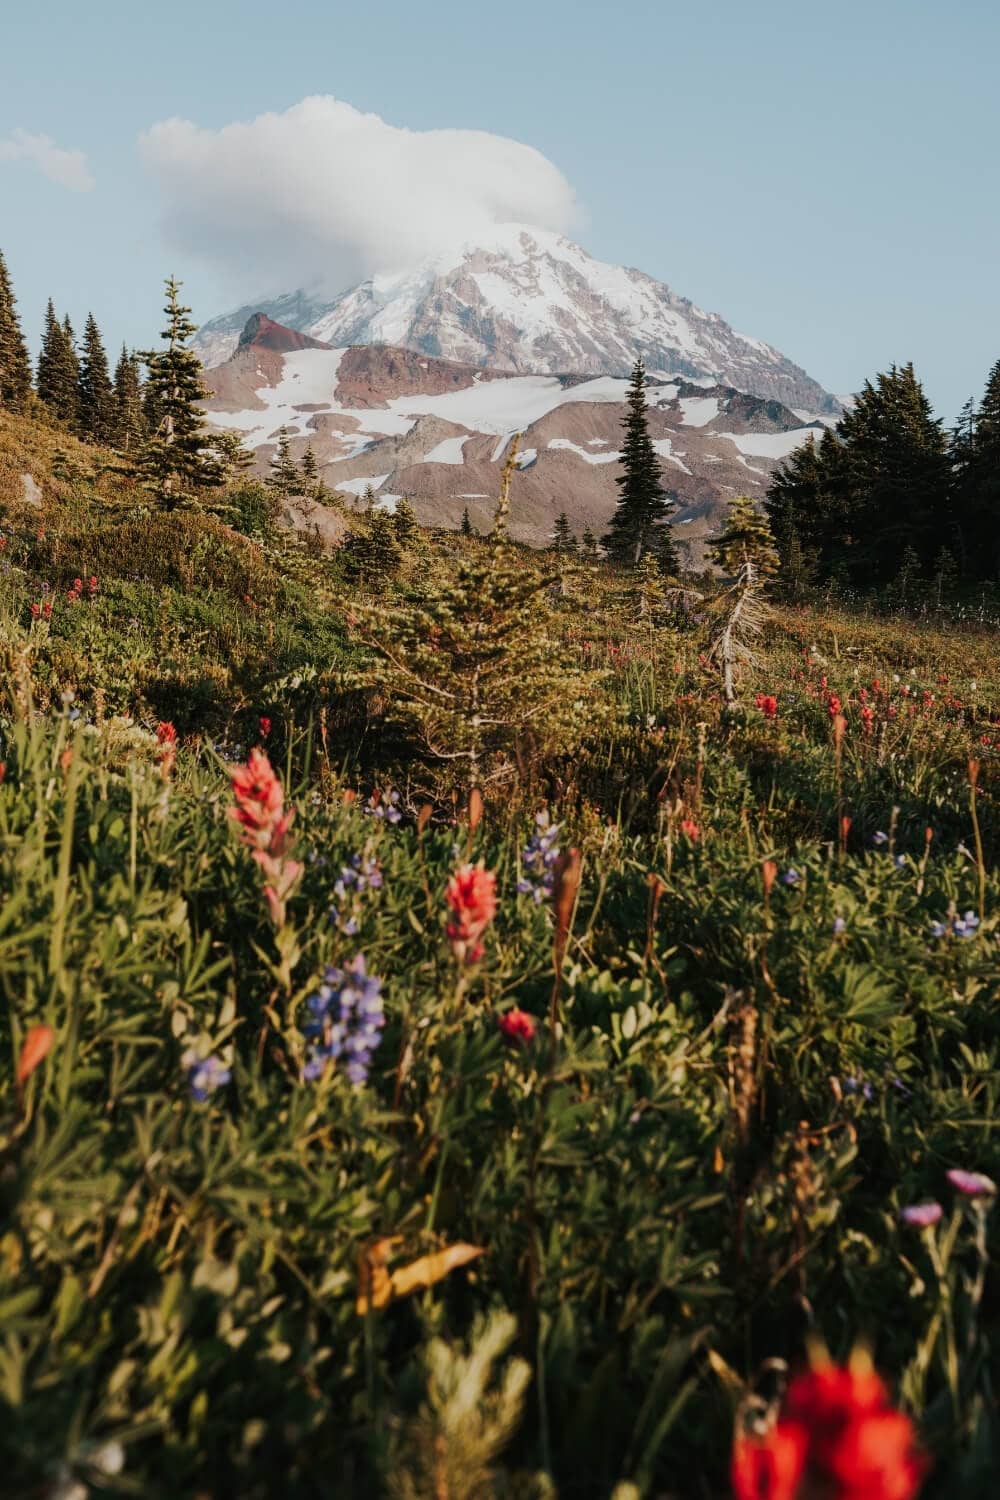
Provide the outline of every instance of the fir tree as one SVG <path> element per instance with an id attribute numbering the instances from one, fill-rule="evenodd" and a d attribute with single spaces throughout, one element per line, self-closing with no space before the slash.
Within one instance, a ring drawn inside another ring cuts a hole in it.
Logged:
<path id="1" fill-rule="evenodd" d="M 584 558 L 591 561 L 598 559 L 598 545 L 596 537 L 589 525 L 584 528 L 581 538 L 581 552 Z"/>
<path id="2" fill-rule="evenodd" d="M 880 373 L 874 384 L 866 382 L 854 405 L 820 441 L 797 451 L 773 480 L 768 492 L 767 510 L 783 556 L 793 531 L 806 551 L 815 551 L 826 577 L 841 576 L 857 587 L 888 583 L 898 571 L 905 549 L 910 546 L 924 564 L 929 564 L 952 529 L 950 473 L 942 424 L 935 418 L 911 364 Z"/>
<path id="3" fill-rule="evenodd" d="M 160 416 L 156 429 L 150 434 L 143 451 L 141 465 L 146 484 L 166 509 L 172 509 L 182 500 L 192 498 L 199 490 L 217 486 L 221 477 L 219 463 L 210 450 L 202 411 L 199 405 L 209 394 L 202 383 L 200 359 L 187 345 L 197 328 L 190 319 L 190 309 L 180 304 L 180 286 L 172 276 L 165 281 L 167 326 L 162 333 L 164 347 L 142 354 L 148 371 L 147 385 Z"/>
<path id="4" fill-rule="evenodd" d="M 369 591 L 378 591 L 399 569 L 403 560 L 403 551 L 397 538 L 392 515 L 382 510 L 373 510 L 365 516 L 362 529 L 351 536 L 343 547 L 345 557 L 356 578 Z"/>
<path id="5" fill-rule="evenodd" d="M 948 548 L 943 547 L 935 560 L 933 576 L 936 609 L 941 610 L 953 595 L 958 579 L 958 567 L 953 554 Z"/>
<path id="6" fill-rule="evenodd" d="M 3 255 L 0 251 L 0 408 L 17 413 L 24 411 L 31 391 L 31 371 L 28 353 L 16 309 L 16 301 Z"/>
<path id="7" fill-rule="evenodd" d="M 462 536 L 469 538 L 477 535 L 472 525 L 468 505 L 464 507 L 460 531 Z"/>
<path id="8" fill-rule="evenodd" d="M 279 431 L 276 451 L 271 460 L 270 471 L 265 479 L 265 483 L 282 494 L 287 495 L 301 493 L 300 470 L 290 455 L 290 439 L 286 428 L 282 427 Z"/>
<path id="9" fill-rule="evenodd" d="M 301 477 L 304 493 L 312 494 L 319 480 L 319 469 L 315 454 L 310 443 L 303 454 L 299 464 L 299 473 Z"/>
<path id="10" fill-rule="evenodd" d="M 627 397 L 627 411 L 623 423 L 625 435 L 621 452 L 622 474 L 615 479 L 620 491 L 619 501 L 604 540 L 605 549 L 612 561 L 624 566 L 637 566 L 645 551 L 661 552 L 669 537 L 669 515 L 672 508 L 661 483 L 660 466 L 648 429 L 645 392 L 645 370 L 640 359 L 634 367 Z"/>
<path id="11" fill-rule="evenodd" d="M 74 431 L 77 425 L 79 368 L 69 320 L 59 323 L 50 298 L 46 311 L 41 350 L 38 359 L 36 382 L 37 394 L 53 417 Z"/>
<path id="12" fill-rule="evenodd" d="M 646 624 L 654 625 L 666 608 L 666 591 L 664 579 L 657 557 L 653 552 L 646 552 L 635 571 L 631 600 L 632 608 L 636 619 Z"/>
<path id="13" fill-rule="evenodd" d="M 222 480 L 229 484 L 246 474 L 254 465 L 254 453 L 246 447 L 239 433 L 231 430 L 222 429 L 212 433 L 206 443 L 216 457 L 221 473 Z"/>
<path id="14" fill-rule="evenodd" d="M 577 550 L 577 543 L 576 538 L 572 531 L 569 520 L 565 512 L 561 512 L 555 521 L 552 540 L 552 550 L 558 554 L 572 552 Z"/>
<path id="15" fill-rule="evenodd" d="M 483 786 L 511 779 L 517 764 L 526 767 L 534 757 L 571 751 L 602 709 L 594 693 L 595 675 L 571 666 L 547 598 L 554 579 L 508 541 L 506 526 L 507 490 L 514 467 L 515 443 L 505 466 L 504 484 L 489 545 L 469 550 L 442 579 L 420 574 L 392 607 L 357 606 L 360 640 L 372 654 L 361 680 L 381 693 L 387 715 L 411 735 L 428 762 L 438 768 L 434 778 L 438 792 L 448 785 Z"/>
<path id="16" fill-rule="evenodd" d="M 127 455 L 135 454 L 147 433 L 142 395 L 140 367 L 136 356 L 130 354 L 123 345 L 115 371 L 114 382 L 114 413 L 113 444 L 119 451 Z"/>
<path id="17" fill-rule="evenodd" d="M 402 496 L 397 502 L 392 518 L 396 538 L 401 547 L 405 549 L 411 546 L 419 530 L 413 506 L 407 496 Z"/>
<path id="18" fill-rule="evenodd" d="M 738 496 L 729 501 L 725 525 L 719 535 L 709 540 L 709 551 L 712 561 L 729 576 L 735 575 L 743 564 L 749 561 L 753 563 L 760 578 L 773 577 L 778 570 L 779 561 L 770 525 L 766 516 L 759 511 L 754 500 L 747 496 Z"/>
<path id="19" fill-rule="evenodd" d="M 963 410 L 964 428 L 952 436 L 951 448 L 955 518 L 966 571 L 975 577 L 996 581 L 1000 576 L 1000 365 L 999 361 L 990 372 L 982 401 L 977 409 L 970 404 Z"/>
<path id="20" fill-rule="evenodd" d="M 109 373 L 107 357 L 95 319 L 90 313 L 86 322 L 79 370 L 78 391 L 78 414 L 80 435 L 86 440 L 104 446 L 113 442 L 116 428 L 116 407 L 114 389 Z"/>

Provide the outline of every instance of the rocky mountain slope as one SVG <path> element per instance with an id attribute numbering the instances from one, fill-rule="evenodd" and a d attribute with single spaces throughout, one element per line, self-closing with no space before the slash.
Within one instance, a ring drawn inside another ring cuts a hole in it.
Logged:
<path id="1" fill-rule="evenodd" d="M 501 225 L 485 240 L 456 247 L 405 273 L 369 279 L 327 302 L 301 291 L 243 308 L 208 322 L 195 342 L 206 366 L 216 365 L 229 356 L 248 317 L 257 312 L 336 347 L 376 344 L 407 348 L 423 354 L 508 373 L 627 374 L 638 355 L 650 370 L 684 378 L 709 380 L 814 413 L 837 412 L 839 403 L 802 370 L 770 345 L 734 331 L 718 314 L 708 313 L 643 272 L 602 263 L 561 235 L 519 225 Z"/>
<path id="2" fill-rule="evenodd" d="M 619 447 L 627 381 L 619 376 L 512 375 L 384 346 L 296 347 L 296 333 L 266 319 L 250 323 L 231 359 L 206 374 L 213 394 L 207 408 L 212 422 L 240 433 L 256 454 L 258 471 L 266 472 L 281 428 L 286 429 L 295 458 L 311 445 L 328 486 L 358 504 L 370 485 L 379 505 L 392 509 L 400 495 L 408 495 L 422 524 L 458 527 L 466 506 L 477 530 L 489 527 L 503 459 L 514 432 L 522 432 L 518 479 L 512 495 L 512 533 L 524 541 L 544 546 L 559 512 L 566 511 L 578 535 L 587 526 L 602 532 L 616 504 Z M 727 498 L 741 492 L 762 498 L 773 466 L 822 426 L 806 423 L 778 400 L 750 396 L 714 382 L 650 377 L 649 426 L 663 465 L 664 485 L 675 495 L 677 538 L 691 544 L 691 562 L 700 561 L 702 539 L 719 521 Z"/>

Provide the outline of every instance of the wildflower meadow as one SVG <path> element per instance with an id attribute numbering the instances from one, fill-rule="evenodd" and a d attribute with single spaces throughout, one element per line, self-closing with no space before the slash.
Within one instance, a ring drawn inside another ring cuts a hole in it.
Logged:
<path id="1" fill-rule="evenodd" d="M 993 1496 L 1000 1459 L 996 1386 L 1000 1056 L 1000 668 L 992 632 L 975 621 L 770 599 L 755 650 L 728 661 L 713 653 L 726 596 L 708 580 L 693 613 L 606 563 L 532 555 L 505 540 L 418 533 L 393 579 L 359 583 L 339 561 L 228 506 L 226 515 L 151 511 L 99 480 L 69 482 L 39 514 L 5 500 L 0 727 L 0 1449 L 3 1493 L 19 1497 L 313 1497 L 868 1500 Z"/>

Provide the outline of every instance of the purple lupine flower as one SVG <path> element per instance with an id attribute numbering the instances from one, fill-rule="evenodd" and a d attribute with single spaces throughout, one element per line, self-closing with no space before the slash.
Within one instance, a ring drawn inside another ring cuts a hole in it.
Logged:
<path id="1" fill-rule="evenodd" d="M 800 879 L 800 873 L 793 867 L 791 867 L 782 874 L 781 879 L 784 884 L 788 886 L 793 886 L 797 885 Z"/>
<path id="2" fill-rule="evenodd" d="M 976 931 L 980 925 L 980 919 L 972 910 L 965 912 L 963 916 L 954 918 L 953 929 L 956 936 L 965 938 L 974 936 Z"/>
<path id="3" fill-rule="evenodd" d="M 382 794 L 376 793 L 373 797 L 365 806 L 364 811 L 366 815 L 372 816 L 393 826 L 398 824 L 402 818 L 402 812 L 399 807 L 400 797 L 398 791 L 391 791 Z"/>
<path id="4" fill-rule="evenodd" d="M 183 1054 L 182 1063 L 192 1097 L 197 1102 L 204 1103 L 215 1090 L 228 1084 L 231 1078 L 231 1070 L 225 1066 L 220 1058 L 214 1054 L 201 1059 L 194 1050 L 188 1050 Z"/>
<path id="5" fill-rule="evenodd" d="M 551 823 L 548 810 L 541 810 L 535 816 L 535 830 L 521 853 L 523 873 L 517 884 L 518 893 L 531 895 L 537 905 L 552 894 L 556 864 L 560 853 L 558 842 L 561 825 Z"/>
<path id="6" fill-rule="evenodd" d="M 898 855 L 894 856 L 894 863 L 896 868 L 901 869 L 906 867 L 907 863 L 907 858 L 903 853 Z"/>
<path id="7" fill-rule="evenodd" d="M 349 863 L 341 868 L 340 875 L 334 886 L 335 894 L 342 900 L 349 890 L 362 894 L 369 890 L 379 890 L 383 883 L 383 876 L 377 860 L 362 853 L 353 853 L 349 859 Z"/>
<path id="8" fill-rule="evenodd" d="M 360 1085 L 366 1082 L 373 1054 L 381 1039 L 380 1033 L 385 1023 L 382 995 L 382 979 L 367 974 L 364 955 L 359 953 L 344 969 L 328 968 L 317 992 L 309 997 L 307 1005 L 313 1017 L 303 1028 L 303 1033 L 312 1043 L 310 1055 L 303 1069 L 305 1079 L 316 1080 L 334 1062 L 340 1061 L 350 1082 Z"/>
<path id="9" fill-rule="evenodd" d="M 847 923 L 845 917 L 839 916 L 834 919 L 832 930 L 835 935 L 842 935 L 846 930 Z"/>
<path id="10" fill-rule="evenodd" d="M 950 1169 L 946 1174 L 948 1181 L 959 1193 L 971 1198 L 982 1198 L 996 1196 L 997 1187 L 994 1181 L 984 1174 L 958 1169 Z"/>
<path id="11" fill-rule="evenodd" d="M 876 847 L 880 847 L 886 844 L 889 838 L 888 834 L 883 831 L 877 831 L 873 836 L 872 842 Z"/>
<path id="12" fill-rule="evenodd" d="M 861 1076 L 848 1076 L 843 1083 L 843 1093 L 848 1094 L 861 1094 L 866 1102 L 871 1102 L 874 1096 L 874 1090 L 872 1084 Z"/>
<path id="13" fill-rule="evenodd" d="M 930 1201 L 925 1203 L 910 1205 L 902 1209 L 900 1216 L 903 1223 L 910 1227 L 915 1227 L 921 1229 L 931 1227 L 941 1220 L 943 1213 L 942 1206 L 938 1202 Z"/>

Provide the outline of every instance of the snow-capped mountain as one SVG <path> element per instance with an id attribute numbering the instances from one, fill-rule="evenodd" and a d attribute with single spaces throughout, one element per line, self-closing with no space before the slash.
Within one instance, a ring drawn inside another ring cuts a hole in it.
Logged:
<path id="1" fill-rule="evenodd" d="M 337 347 L 378 343 L 408 348 L 423 354 L 507 373 L 626 375 L 639 355 L 651 372 L 711 381 L 811 412 L 836 412 L 840 403 L 771 345 L 734 331 L 718 314 L 708 313 L 643 272 L 600 262 L 561 235 L 520 225 L 499 225 L 485 238 L 443 252 L 410 271 L 372 277 L 326 303 L 303 291 L 243 307 L 203 325 L 194 344 L 209 368 L 230 354 L 249 315 L 259 311 L 291 328 Z"/>
<path id="2" fill-rule="evenodd" d="M 240 435 L 255 454 L 257 472 L 266 473 L 282 429 L 296 461 L 311 447 L 327 486 L 356 502 L 371 487 L 377 504 L 391 509 L 400 495 L 408 495 L 422 524 L 456 527 L 467 507 L 474 525 L 482 531 L 490 525 L 504 459 L 513 435 L 520 432 L 519 473 L 511 495 L 511 531 L 518 539 L 544 546 L 560 512 L 566 512 L 574 529 L 604 530 L 616 504 L 627 378 L 507 374 L 387 346 L 327 347 L 255 313 L 230 359 L 207 373 L 209 420 Z M 808 424 L 777 400 L 750 396 L 718 383 L 652 376 L 646 389 L 649 429 L 662 466 L 662 481 L 675 498 L 677 539 L 689 542 L 692 562 L 700 560 L 703 540 L 723 516 L 727 499 L 740 492 L 762 498 L 775 465 L 823 428 Z"/>

